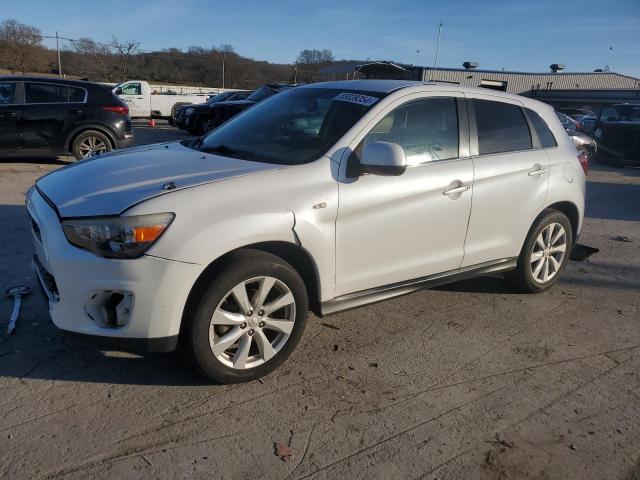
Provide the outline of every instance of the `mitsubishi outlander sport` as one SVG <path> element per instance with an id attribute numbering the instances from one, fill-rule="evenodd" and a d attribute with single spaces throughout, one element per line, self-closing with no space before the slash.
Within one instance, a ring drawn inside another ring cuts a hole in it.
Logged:
<path id="1" fill-rule="evenodd" d="M 32 223 L 36 254 L 32 263 L 48 296 L 52 320 L 60 329 L 109 339 L 122 347 L 166 352 L 180 347 L 206 376 L 221 383 L 254 380 L 281 365 L 299 343 L 309 312 L 324 315 L 476 275 L 503 272 L 507 281 L 524 292 L 539 292 L 551 287 L 562 273 L 582 226 L 587 160 L 576 149 L 549 105 L 513 95 L 446 84 L 383 80 L 358 80 L 312 84 L 295 88 L 261 102 L 199 140 L 153 145 L 107 154 L 74 164 L 42 177 L 28 193 L 27 204 Z"/>

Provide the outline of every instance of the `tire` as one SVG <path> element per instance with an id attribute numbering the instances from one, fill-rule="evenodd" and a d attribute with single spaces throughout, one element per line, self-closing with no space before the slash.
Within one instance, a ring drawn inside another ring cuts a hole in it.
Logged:
<path id="1" fill-rule="evenodd" d="M 306 287 L 298 272 L 287 262 L 272 254 L 255 250 L 240 250 L 229 257 L 220 271 L 208 278 L 193 293 L 185 314 L 181 346 L 188 359 L 208 378 L 219 383 L 237 383 L 255 380 L 274 370 L 286 360 L 295 348 L 303 333 L 308 315 L 308 300 Z M 260 301 L 262 288 L 265 292 L 264 301 Z M 246 298 L 238 300 L 244 290 Z M 268 308 L 277 308 L 270 312 Z"/>
<path id="2" fill-rule="evenodd" d="M 97 154 L 106 153 L 110 152 L 113 148 L 111 142 L 107 136 L 100 132 L 95 130 L 86 130 L 77 135 L 73 141 L 71 147 L 71 151 L 74 157 L 79 160 L 90 157 Z"/>
<path id="3" fill-rule="evenodd" d="M 506 280 L 514 287 L 524 292 L 531 293 L 541 292 L 551 287 L 558 279 L 564 270 L 569 259 L 574 237 L 570 221 L 565 214 L 557 210 L 547 209 L 539 216 L 530 229 L 517 261 L 517 269 L 504 274 Z M 551 240 L 547 239 L 550 232 Z M 562 228 L 562 233 L 558 226 Z"/>

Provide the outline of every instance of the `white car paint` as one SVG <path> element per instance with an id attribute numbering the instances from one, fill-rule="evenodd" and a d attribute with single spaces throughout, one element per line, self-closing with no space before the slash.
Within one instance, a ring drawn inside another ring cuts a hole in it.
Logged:
<path id="1" fill-rule="evenodd" d="M 298 88 L 327 88 L 387 92 L 325 155 L 310 163 L 286 167 L 232 159 L 200 152 L 175 144 L 133 149 L 73 166 L 44 177 L 28 194 L 28 208 L 42 235 L 42 242 L 35 238 L 38 259 L 56 281 L 61 297 L 50 304 L 53 322 L 63 330 L 123 338 L 161 338 L 179 334 L 185 301 L 196 280 L 208 265 L 235 249 L 262 242 L 277 241 L 300 247 L 312 259 L 319 286 L 317 302 L 332 303 L 361 291 L 480 264 L 517 257 L 532 221 L 548 206 L 557 202 L 570 202 L 578 211 L 577 237 L 583 218 L 585 177 L 573 146 L 550 107 L 527 98 L 452 85 L 370 80 L 316 84 Z M 408 101 L 436 96 L 453 96 L 459 98 L 492 98 L 536 110 L 547 122 L 559 143 L 555 148 L 479 156 L 473 144 L 460 150 L 460 158 L 411 167 L 398 177 L 367 175 L 355 179 L 346 177 L 347 158 L 369 129 L 388 112 Z M 104 259 L 68 244 L 51 203 L 61 216 L 132 215 L 173 212 L 176 217 L 164 235 L 140 258 L 132 260 Z M 132 291 L 135 297 L 131 321 L 118 329 L 97 326 L 85 313 L 88 296 L 107 289 Z M 454 196 L 443 195 L 445 191 L 461 184 L 470 188 Z M 177 188 L 167 191 L 161 187 L 168 182 L 175 182 Z M 530 171 L 543 168 L 543 176 L 530 176 Z M 573 175 L 571 183 L 564 175 L 568 165 Z"/>

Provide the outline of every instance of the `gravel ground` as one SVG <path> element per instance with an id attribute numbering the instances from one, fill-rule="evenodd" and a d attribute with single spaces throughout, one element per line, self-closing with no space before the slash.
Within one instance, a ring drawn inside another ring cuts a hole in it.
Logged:
<path id="1" fill-rule="evenodd" d="M 261 381 L 233 386 L 210 386 L 172 355 L 139 356 L 101 350 L 95 345 L 59 331 L 50 322 L 45 301 L 28 266 L 32 251 L 23 193 L 38 177 L 65 163 L 57 160 L 0 160 L 0 289 L 23 282 L 35 288 L 25 301 L 15 335 L 0 336 L 0 478 L 102 478 L 331 479 L 412 478 L 437 479 L 640 479 L 640 170 L 596 166 L 589 175 L 587 219 L 580 242 L 601 250 L 585 262 L 571 262 L 562 280 L 550 291 L 536 295 L 523 295 L 508 287 L 500 277 L 484 277 L 418 293 L 322 319 L 312 317 L 299 347 L 287 363 Z M 167 126 L 136 128 L 137 142 L 144 143 L 187 137 Z M 0 327 L 4 333 L 13 301 L 0 299 Z M 282 459 L 275 453 L 293 453 Z"/>

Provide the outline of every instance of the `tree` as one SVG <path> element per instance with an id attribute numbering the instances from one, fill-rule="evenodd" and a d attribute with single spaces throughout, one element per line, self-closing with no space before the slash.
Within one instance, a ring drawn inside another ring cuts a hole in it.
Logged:
<path id="1" fill-rule="evenodd" d="M 295 63 L 298 80 L 305 82 L 314 82 L 318 80 L 320 68 L 335 60 L 331 50 L 325 49 L 321 50 L 313 49 L 312 50 L 306 49 L 301 51 L 297 58 Z"/>
<path id="2" fill-rule="evenodd" d="M 84 37 L 73 42 L 73 51 L 78 54 L 80 60 L 80 64 L 78 68 L 82 69 L 82 73 L 91 78 L 109 79 L 113 66 L 113 55 L 109 46 L 96 42 L 89 38 Z"/>
<path id="3" fill-rule="evenodd" d="M 36 27 L 20 23 L 14 19 L 7 19 L 0 23 L 0 57 L 12 71 L 20 71 L 25 72 L 33 70 L 43 66 L 44 60 L 41 44 L 42 40 L 42 32 Z"/>
<path id="4" fill-rule="evenodd" d="M 122 67 L 122 75 L 121 82 L 126 80 L 127 69 L 131 56 L 139 53 L 139 43 L 135 40 L 126 41 L 121 43 L 118 41 L 117 37 L 113 36 L 112 39 L 112 46 L 116 53 L 120 58 L 120 63 Z"/>
<path id="5" fill-rule="evenodd" d="M 319 64 L 325 64 L 333 61 L 334 57 L 331 50 L 326 49 L 320 50 L 314 49 L 310 50 L 306 49 L 301 51 L 296 60 L 296 64 L 300 65 Z"/>

